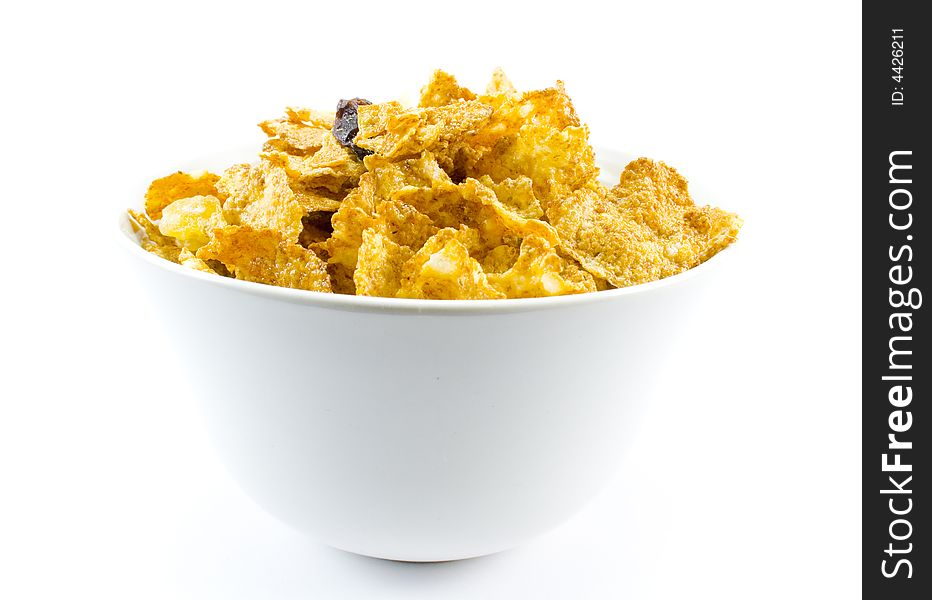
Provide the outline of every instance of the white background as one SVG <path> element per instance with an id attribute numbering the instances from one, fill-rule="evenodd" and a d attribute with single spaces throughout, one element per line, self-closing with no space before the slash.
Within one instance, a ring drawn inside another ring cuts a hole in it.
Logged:
<path id="1" fill-rule="evenodd" d="M 0 406 L 0 598 L 852 598 L 860 588 L 860 8 L 857 3 L 795 2 L 590 3 L 577 1 L 515 7 L 467 2 L 402 6 L 401 2 L 253 3 L 247 8 L 186 2 L 5 6 L 0 23 L 3 182 L 0 212 L 2 255 L 2 400 Z M 735 269 L 676 350 L 678 377 L 660 384 L 653 407 L 610 488 L 570 523 L 522 548 L 479 560 L 413 566 L 355 557 L 305 539 L 261 512 L 229 481 L 204 439 L 187 385 L 175 373 L 171 346 L 151 320 L 152 311 L 110 239 L 118 209 L 139 203 L 143 182 L 197 156 L 262 139 L 254 124 L 293 103 L 329 107 L 340 97 L 414 98 L 434 67 L 444 67 L 475 88 L 500 64 L 523 89 L 563 79 L 596 143 L 667 161 L 715 196 L 698 199 L 740 212 L 746 218 Z"/>

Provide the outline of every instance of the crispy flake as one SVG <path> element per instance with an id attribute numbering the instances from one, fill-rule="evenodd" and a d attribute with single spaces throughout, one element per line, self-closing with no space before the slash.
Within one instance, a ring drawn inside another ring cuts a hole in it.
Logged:
<path id="1" fill-rule="evenodd" d="M 282 238 L 278 232 L 270 230 L 257 230 L 247 226 L 232 225 L 215 230 L 212 240 L 197 252 L 196 257 L 205 260 L 218 260 L 228 267 L 237 279 L 293 288 L 325 292 L 331 292 L 330 280 L 325 264 L 314 252 Z"/>
<path id="2" fill-rule="evenodd" d="M 182 246 L 188 250 L 193 252 L 208 242 L 213 229 L 225 225 L 220 201 L 215 196 L 195 196 L 176 200 L 163 209 L 162 216 L 158 226 L 161 233 L 175 239 Z"/>
<path id="3" fill-rule="evenodd" d="M 586 270 L 618 287 L 628 286 L 651 281 L 679 273 L 703 262 L 735 240 L 741 223 L 737 216 L 715 208 L 695 206 L 688 193 L 686 181 L 673 169 L 661 163 L 642 158 L 630 163 L 622 174 L 620 184 L 611 190 L 594 184 L 580 190 L 548 210 L 548 216 L 557 229 L 567 252 L 579 261 Z"/>
<path id="4" fill-rule="evenodd" d="M 294 122 L 288 119 L 268 120 L 258 124 L 269 137 L 270 146 L 285 152 L 301 156 L 314 152 L 320 149 L 325 138 L 331 134 L 329 127 L 324 128 L 307 125 L 301 122 Z"/>
<path id="5" fill-rule="evenodd" d="M 295 155 L 280 151 L 267 151 L 262 154 L 270 162 L 283 168 L 290 178 L 302 186 L 309 188 L 322 188 L 335 194 L 355 186 L 365 169 L 362 163 L 351 150 L 340 145 L 333 135 L 328 133 L 319 150 L 305 156 Z"/>
<path id="6" fill-rule="evenodd" d="M 505 243 L 494 248 L 481 257 L 480 262 L 484 272 L 490 275 L 503 273 L 511 268 L 517 260 L 519 253 L 519 248 Z"/>
<path id="7" fill-rule="evenodd" d="M 175 173 L 153 181 L 150 185 L 145 196 L 145 211 L 152 220 L 160 219 L 163 208 L 178 199 L 200 195 L 218 195 L 218 191 L 215 186 L 219 178 L 217 175 L 204 171 L 197 173 L 186 173 L 179 171 Z"/>
<path id="8" fill-rule="evenodd" d="M 179 254 L 178 260 L 181 265 L 200 271 L 212 274 L 216 274 L 216 272 L 203 260 L 194 256 L 196 255 L 186 248 L 182 248 Z"/>
<path id="9" fill-rule="evenodd" d="M 490 118 L 493 108 L 474 99 L 436 107 L 405 109 L 397 101 L 358 107 L 359 133 L 355 139 L 355 145 L 370 150 L 386 158 L 395 159 L 414 157 L 427 150 L 439 156 L 446 156 L 469 134 L 473 133 Z"/>
<path id="10" fill-rule="evenodd" d="M 334 212 L 338 210 L 346 193 L 334 193 L 325 189 L 306 186 L 296 182 L 292 181 L 291 186 L 297 200 L 306 212 Z"/>
<path id="11" fill-rule="evenodd" d="M 475 233 L 462 226 L 459 230 L 448 228 L 442 229 L 427 242 L 403 267 L 401 286 L 398 297 L 434 299 L 484 299 L 505 298 L 503 294 L 490 285 L 479 263 L 470 256 L 469 247 L 474 243 Z"/>
<path id="12" fill-rule="evenodd" d="M 330 256 L 329 263 L 341 265 L 353 271 L 356 267 L 358 249 L 362 242 L 362 232 L 373 224 L 372 218 L 378 198 L 375 193 L 376 185 L 376 178 L 371 172 L 363 175 L 360 179 L 358 187 L 348 194 L 331 220 L 333 231 L 331 236 L 327 241 L 327 251 Z"/>
<path id="13" fill-rule="evenodd" d="M 500 92 L 491 83 L 489 93 L 480 97 L 480 101 L 494 107 L 492 117 L 467 142 L 466 147 L 456 157 L 457 170 L 464 176 L 479 178 L 485 175 L 498 182 L 508 179 L 531 178 L 535 195 L 543 204 L 572 192 L 598 175 L 593 152 L 588 143 L 588 129 L 581 124 L 561 81 L 554 87 L 519 94 L 503 82 L 499 80 Z"/>
<path id="14" fill-rule="evenodd" d="M 538 235 L 547 239 L 554 245 L 559 243 L 556 232 L 549 224 L 541 220 L 525 218 L 500 202 L 493 190 L 474 179 L 468 179 L 458 186 L 448 180 L 435 182 L 431 187 L 405 187 L 394 193 L 393 198 L 412 206 L 427 216 L 439 227 L 457 227 L 462 223 L 478 231 L 479 241 L 477 251 L 486 252 L 502 244 L 518 246 L 521 239 L 529 235 Z"/>
<path id="15" fill-rule="evenodd" d="M 285 111 L 288 120 L 294 123 L 302 123 L 314 127 L 330 130 L 334 124 L 335 114 L 333 111 L 319 111 L 314 109 L 301 107 L 286 107 Z"/>
<path id="16" fill-rule="evenodd" d="M 485 98 L 509 98 L 517 95 L 516 89 L 510 80 L 500 67 L 496 68 L 488 85 L 487 84 Z"/>
<path id="17" fill-rule="evenodd" d="M 419 212 L 415 207 L 397 200 L 384 200 L 376 206 L 372 227 L 391 241 L 414 250 L 418 249 L 439 230 L 428 216 Z"/>
<path id="18" fill-rule="evenodd" d="M 134 230 L 138 237 L 141 245 L 144 249 L 165 259 L 174 262 L 178 263 L 181 250 L 174 239 L 162 234 L 156 224 L 152 222 L 146 214 L 131 209 L 128 210 Z"/>
<path id="19" fill-rule="evenodd" d="M 428 83 L 421 91 L 421 95 L 419 103 L 419 107 L 438 107 L 453 103 L 460 100 L 475 100 L 475 94 L 466 88 L 459 86 L 455 78 L 451 75 L 441 70 L 436 70 Z"/>
<path id="20" fill-rule="evenodd" d="M 402 270 L 403 265 L 413 256 L 414 252 L 407 247 L 395 243 L 385 235 L 372 228 L 363 231 L 363 240 L 358 252 L 358 263 L 353 278 L 357 295 L 393 297 L 397 294 L 401 286 Z"/>
<path id="21" fill-rule="evenodd" d="M 229 196 L 223 205 L 223 216 L 227 223 L 234 225 L 245 225 L 255 229 L 269 229 L 278 232 L 287 240 L 297 242 L 299 235 L 303 228 L 301 221 L 306 211 L 290 187 L 288 177 L 284 169 L 267 161 L 261 161 L 254 165 L 237 165 L 225 172 L 218 185 L 228 192 Z"/>
<path id="22" fill-rule="evenodd" d="M 450 177 L 439 165 L 434 155 L 429 152 L 425 152 L 416 158 L 393 161 L 377 155 L 368 156 L 365 160 L 366 167 L 375 177 L 375 192 L 379 197 L 388 198 L 397 191 L 405 187 L 430 187 L 451 182 Z"/>
<path id="23" fill-rule="evenodd" d="M 534 194 L 532 180 L 526 176 L 522 176 L 516 179 L 506 178 L 497 184 L 489 175 L 484 175 L 478 180 L 483 185 L 493 190 L 498 200 L 507 208 L 516 214 L 526 219 L 543 219 L 544 212 L 539 201 Z"/>
<path id="24" fill-rule="evenodd" d="M 590 277 L 588 281 L 566 265 L 549 241 L 536 235 L 525 237 L 522 242 L 519 255 L 514 265 L 505 272 L 487 275 L 489 283 L 508 298 L 523 298 L 581 293 L 595 290 L 595 284 Z"/>
<path id="25" fill-rule="evenodd" d="M 341 264 L 352 269 L 356 268 L 357 251 L 362 242 L 362 232 L 372 226 L 396 243 L 418 249 L 437 229 L 430 218 L 420 213 L 415 206 L 394 200 L 393 196 L 402 190 L 420 188 L 435 182 L 449 182 L 449 179 L 428 152 L 423 157 L 395 162 L 374 155 L 366 157 L 365 162 L 369 171 L 360 178 L 359 185 L 343 201 L 332 219 L 333 234 L 328 241 L 328 249 L 331 263 Z"/>
<path id="26" fill-rule="evenodd" d="M 475 174 L 486 175 L 497 181 L 527 177 L 533 182 L 534 193 L 545 209 L 549 203 L 567 195 L 596 178 L 598 174 L 594 154 L 588 142 L 588 129 L 584 126 L 570 126 L 561 130 L 544 125 L 524 125 L 517 134 L 501 138 L 492 149 L 473 164 L 466 167 L 466 174 L 471 176 Z"/>

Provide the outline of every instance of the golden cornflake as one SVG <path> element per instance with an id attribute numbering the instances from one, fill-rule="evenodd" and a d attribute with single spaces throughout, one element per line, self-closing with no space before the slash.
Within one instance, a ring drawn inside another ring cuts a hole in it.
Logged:
<path id="1" fill-rule="evenodd" d="M 504 138 L 489 152 L 482 155 L 475 163 L 466 165 L 466 174 L 473 177 L 487 175 L 497 182 L 510 178 L 528 177 L 532 181 L 535 194 L 545 208 L 551 202 L 564 197 L 598 176 L 594 154 L 588 143 L 588 129 L 584 126 L 570 126 L 560 130 L 544 125 L 524 125 L 517 134 Z"/>
<path id="2" fill-rule="evenodd" d="M 486 174 L 479 178 L 479 182 L 493 191 L 498 201 L 508 209 L 521 217 L 528 219 L 543 219 L 544 212 L 539 201 L 534 194 L 532 180 L 525 176 L 521 176 L 516 179 L 507 178 L 497 183 Z"/>
<path id="3" fill-rule="evenodd" d="M 334 264 L 339 264 L 352 270 L 356 268 L 358 249 L 362 242 L 362 232 L 373 224 L 372 218 L 378 198 L 375 193 L 376 185 L 376 179 L 371 172 L 360 177 L 359 186 L 347 195 L 339 209 L 333 216 L 331 220 L 333 231 L 331 236 L 327 241 L 327 250 L 330 256 L 329 263 Z"/>
<path id="4" fill-rule="evenodd" d="M 327 270 L 330 277 L 332 292 L 337 294 L 352 295 L 356 294 L 354 279 L 354 271 L 346 266 L 339 264 L 331 263 L 327 265 Z"/>
<path id="5" fill-rule="evenodd" d="M 401 286 L 402 270 L 403 265 L 411 258 L 414 253 L 411 249 L 395 243 L 385 235 L 371 228 L 364 231 L 362 237 L 362 243 L 358 251 L 358 263 L 353 278 L 357 295 L 393 297 L 397 294 Z"/>
<path id="6" fill-rule="evenodd" d="M 572 270 L 564 276 L 565 264 L 549 241 L 536 235 L 530 235 L 522 241 L 519 255 L 513 266 L 503 273 L 488 275 L 488 282 L 508 298 L 524 298 L 560 295 L 595 291 L 594 281 L 587 281 Z"/>
<path id="7" fill-rule="evenodd" d="M 353 142 L 361 148 L 370 150 L 383 157 L 391 159 L 399 159 L 417 156 L 426 150 L 431 151 L 439 156 L 447 156 L 452 145 L 462 140 L 488 120 L 493 111 L 492 107 L 475 100 L 469 100 L 437 107 L 406 109 L 396 102 L 360 106 L 358 110 L 359 133 Z"/>
<path id="8" fill-rule="evenodd" d="M 419 249 L 438 229 L 429 217 L 421 213 L 414 207 L 406 203 L 393 199 L 383 201 L 378 204 L 375 210 L 372 227 L 391 240 L 396 243 L 414 250 Z"/>
<path id="9" fill-rule="evenodd" d="M 262 153 L 270 162 L 283 168 L 289 177 L 302 186 L 309 188 L 322 188 L 335 194 L 356 185 L 360 176 L 366 171 L 363 164 L 350 150 L 340 145 L 332 135 L 324 136 L 321 148 L 307 155 L 296 155 L 278 151 L 269 151 Z"/>
<path id="10" fill-rule="evenodd" d="M 517 260 L 519 253 L 519 248 L 508 244 L 503 244 L 493 248 L 480 258 L 480 263 L 485 273 L 489 275 L 503 273 L 511 268 Z"/>
<path id="11" fill-rule="evenodd" d="M 269 143 L 271 147 L 290 153 L 302 156 L 320 149 L 325 139 L 330 133 L 330 127 L 325 128 L 310 126 L 284 119 L 265 121 L 260 123 L 260 127 L 270 138 Z"/>
<path id="12" fill-rule="evenodd" d="M 666 165 L 642 158 L 629 164 L 623 173 L 619 185 L 609 191 L 596 183 L 553 205 L 548 216 L 557 229 L 567 252 L 579 261 L 586 270 L 618 287 L 634 285 L 676 274 L 697 265 L 734 241 L 741 223 L 737 216 L 714 208 L 696 207 L 688 194 L 686 180 Z"/>
<path id="13" fill-rule="evenodd" d="M 246 166 L 238 165 L 225 172 L 218 185 L 230 194 L 223 206 L 223 216 L 227 223 L 234 225 L 244 225 L 257 229 L 269 229 L 280 233 L 284 239 L 296 242 L 303 227 L 301 221 L 306 212 L 290 187 L 288 177 L 283 168 L 263 160 L 256 164 Z"/>
<path id="14" fill-rule="evenodd" d="M 474 235 L 467 228 L 463 227 L 458 230 L 450 228 L 441 229 L 438 233 L 429 239 L 425 244 L 403 267 L 401 286 L 398 297 L 435 299 L 484 299 L 505 298 L 503 294 L 490 285 L 481 265 L 469 255 L 469 247 L 473 242 Z"/>
<path id="15" fill-rule="evenodd" d="M 334 212 L 338 210 L 341 204 L 342 200 L 348 192 L 343 192 L 335 193 L 323 188 L 316 188 L 303 185 L 292 181 L 291 186 L 297 200 L 306 212 Z"/>
<path id="16" fill-rule="evenodd" d="M 176 200 L 199 195 L 210 195 L 217 196 L 218 192 L 215 186 L 219 178 L 217 175 L 204 171 L 190 174 L 179 171 L 175 173 L 153 181 L 150 185 L 145 197 L 145 210 L 150 218 L 156 220 L 160 218 L 163 208 Z"/>
<path id="17" fill-rule="evenodd" d="M 140 245 L 146 250 L 172 262 L 178 262 L 181 249 L 173 239 L 162 234 L 156 224 L 152 222 L 146 214 L 130 209 L 128 213 L 132 219 L 130 222 L 140 241 Z"/>
<path id="18" fill-rule="evenodd" d="M 286 287 L 325 292 L 331 292 L 330 279 L 324 262 L 312 251 L 284 239 L 278 232 L 266 229 L 257 230 L 247 226 L 232 225 L 214 230 L 212 240 L 196 252 L 196 257 L 205 260 L 217 260 L 226 265 L 237 279 Z"/>
<path id="19" fill-rule="evenodd" d="M 500 67 L 495 69 L 488 85 L 487 84 L 486 93 L 484 97 L 490 100 L 499 99 L 507 99 L 517 94 L 517 92 L 513 84 Z M 488 103 L 495 104 L 493 101 Z"/>
<path id="20" fill-rule="evenodd" d="M 192 269 L 212 274 L 216 274 L 216 272 L 203 260 L 199 258 L 190 250 L 186 248 L 182 248 L 178 257 L 178 262 L 182 265 Z"/>
<path id="21" fill-rule="evenodd" d="M 459 86 L 455 78 L 451 75 L 438 69 L 433 74 L 430 81 L 421 91 L 421 95 L 419 103 L 419 107 L 437 107 L 446 105 L 461 100 L 473 100 L 476 98 L 475 94 L 466 88 Z"/>
<path id="22" fill-rule="evenodd" d="M 334 111 L 321 111 L 310 108 L 300 107 L 287 107 L 285 109 L 288 120 L 294 123 L 301 123 L 318 128 L 329 129 L 333 126 L 335 115 Z"/>
<path id="23" fill-rule="evenodd" d="M 190 251 L 195 251 L 208 242 L 213 229 L 225 225 L 220 201 L 215 196 L 195 196 L 176 200 L 163 209 L 162 217 L 158 226 L 160 233 L 173 238 L 182 246 Z"/>

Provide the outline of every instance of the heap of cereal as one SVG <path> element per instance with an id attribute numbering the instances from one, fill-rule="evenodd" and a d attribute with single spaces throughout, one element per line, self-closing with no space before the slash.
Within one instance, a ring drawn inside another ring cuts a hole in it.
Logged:
<path id="1" fill-rule="evenodd" d="M 407 108 L 396 102 L 374 104 L 362 99 L 341 100 L 335 114 L 288 107 L 285 117 L 259 124 L 268 138 L 256 163 L 232 165 L 221 175 L 179 172 L 154 181 L 146 194 L 145 213 L 130 210 L 144 247 L 162 257 L 194 269 L 260 283 L 322 292 L 404 298 L 447 299 L 523 298 L 581 293 L 639 284 L 676 274 L 703 262 L 735 240 L 742 221 L 735 215 L 716 208 L 695 206 L 683 177 L 665 164 L 642 158 L 628 164 L 615 187 L 601 185 L 588 135 L 562 85 L 531 92 L 518 93 L 500 70 L 496 72 L 484 94 L 476 95 L 439 70 L 422 91 L 418 108 Z"/>

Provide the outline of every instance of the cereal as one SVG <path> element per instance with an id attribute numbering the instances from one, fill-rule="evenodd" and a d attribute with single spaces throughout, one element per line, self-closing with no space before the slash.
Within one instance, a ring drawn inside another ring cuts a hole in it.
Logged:
<path id="1" fill-rule="evenodd" d="M 488 85 L 487 84 L 485 98 L 509 98 L 517 93 L 515 87 L 505 74 L 501 68 L 496 68 Z"/>
<path id="2" fill-rule="evenodd" d="M 146 214 L 130 209 L 129 214 L 132 219 L 131 223 L 140 240 L 140 244 L 144 249 L 165 259 L 174 262 L 178 262 L 181 249 L 173 239 L 161 233 L 157 224 L 153 223 Z"/>
<path id="3" fill-rule="evenodd" d="M 481 257 L 480 263 L 484 272 L 490 275 L 503 273 L 510 269 L 516 262 L 519 254 L 519 248 L 506 244 L 502 244 L 491 249 Z"/>
<path id="4" fill-rule="evenodd" d="M 223 206 L 223 218 L 231 225 L 246 225 L 256 229 L 269 229 L 277 232 L 286 239 L 296 241 L 303 227 L 301 220 L 306 213 L 290 187 L 287 174 L 283 168 L 263 160 L 243 170 L 242 166 L 234 167 L 234 171 L 223 174 L 220 185 L 230 194 Z"/>
<path id="5" fill-rule="evenodd" d="M 520 176 L 516 179 L 506 178 L 497 183 L 489 175 L 484 175 L 478 179 L 480 183 L 494 192 L 499 202 L 516 214 L 526 219 L 543 219 L 544 211 L 534 193 L 532 180 L 525 176 Z"/>
<path id="6" fill-rule="evenodd" d="M 161 218 L 161 214 L 164 207 L 179 199 L 199 195 L 219 195 L 215 185 L 219 179 L 217 175 L 204 171 L 196 173 L 186 173 L 179 171 L 175 173 L 153 181 L 146 192 L 145 201 L 145 211 L 150 218 L 156 220 Z"/>
<path id="7" fill-rule="evenodd" d="M 326 139 L 330 134 L 330 124 L 322 127 L 305 123 L 301 120 L 287 118 L 261 122 L 259 126 L 270 138 L 269 143 L 272 147 L 288 153 L 302 156 L 320 149 Z"/>
<path id="8" fill-rule="evenodd" d="M 359 107 L 359 133 L 354 141 L 356 145 L 388 159 L 399 159 L 415 157 L 428 149 L 439 156 L 452 157 L 453 149 L 488 120 L 493 111 L 491 107 L 476 100 L 458 102 L 438 107 L 406 109 L 396 101 Z"/>
<path id="9" fill-rule="evenodd" d="M 486 175 L 497 181 L 512 178 L 528 177 L 533 182 L 533 190 L 545 208 L 552 201 L 564 198 L 580 187 L 598 176 L 594 154 L 588 143 L 588 129 L 584 126 L 570 126 L 560 130 L 544 125 L 524 125 L 517 133 L 501 139 L 492 150 L 464 168 L 467 176 Z"/>
<path id="10" fill-rule="evenodd" d="M 396 243 L 409 248 L 416 250 L 423 246 L 426 241 L 437 232 L 438 228 L 431 219 L 409 204 L 395 199 L 380 201 L 375 210 L 373 227 Z"/>
<path id="11" fill-rule="evenodd" d="M 362 243 L 358 251 L 358 264 L 353 277 L 356 295 L 381 296 L 394 297 L 401 287 L 402 268 L 414 253 L 410 248 L 398 244 L 373 228 L 369 228 L 362 233 Z"/>
<path id="12" fill-rule="evenodd" d="M 348 295 L 355 295 L 356 293 L 354 278 L 354 270 L 340 264 L 329 263 L 326 268 L 330 278 L 332 293 Z"/>
<path id="13" fill-rule="evenodd" d="M 459 229 L 445 228 L 430 238 L 418 252 L 404 264 L 400 289 L 397 293 L 398 297 L 436 299 L 488 299 L 502 298 L 506 296 L 491 286 L 479 263 L 469 255 L 469 247 L 475 243 L 475 233 L 464 226 Z"/>
<path id="14" fill-rule="evenodd" d="M 505 272 L 487 275 L 489 283 L 506 296 L 512 298 L 523 298 L 569 294 L 595 291 L 595 283 L 572 268 L 563 276 L 567 266 L 547 239 L 533 234 L 524 238 L 521 244 L 520 253 L 513 265 Z"/>
<path id="15" fill-rule="evenodd" d="M 232 269 L 233 274 L 237 279 L 286 287 L 325 292 L 331 292 L 330 279 L 324 262 L 312 251 L 283 239 L 278 232 L 267 229 L 254 229 L 248 226 L 231 225 L 214 230 L 212 240 L 196 252 L 196 258 L 218 260 Z"/>
<path id="16" fill-rule="evenodd" d="M 306 213 L 319 212 L 336 212 L 341 205 L 341 203 L 346 194 L 341 192 L 334 193 L 324 188 L 317 188 L 300 184 L 301 183 L 291 182 L 291 187 L 296 199 Z"/>
<path id="17" fill-rule="evenodd" d="M 302 107 L 286 107 L 286 116 L 291 122 L 300 123 L 304 123 L 311 126 L 330 130 L 335 120 L 335 113 L 331 111 L 321 111 L 314 109 Z"/>
<path id="18" fill-rule="evenodd" d="M 427 85 L 421 90 L 421 94 L 418 107 L 437 107 L 446 105 L 461 100 L 472 100 L 476 99 L 476 95 L 466 88 L 459 86 L 455 78 L 451 75 L 440 70 L 436 70 Z"/>
<path id="19" fill-rule="evenodd" d="M 179 264 L 200 271 L 212 274 L 216 272 L 203 260 L 199 258 L 187 248 L 182 248 L 179 254 L 178 259 Z"/>
<path id="20" fill-rule="evenodd" d="M 195 196 L 176 200 L 163 209 L 162 217 L 158 226 L 160 233 L 173 238 L 183 247 L 190 251 L 194 251 L 209 242 L 212 229 L 225 225 L 220 201 L 215 196 Z"/>
<path id="21" fill-rule="evenodd" d="M 360 179 L 358 187 L 348 194 L 341 204 L 340 208 L 333 216 L 331 221 L 333 229 L 333 233 L 327 241 L 327 250 L 330 256 L 329 263 L 338 264 L 353 270 L 356 268 L 358 249 L 362 242 L 362 232 L 373 224 L 372 218 L 378 198 L 375 192 L 376 188 L 376 181 L 374 176 L 371 172 L 363 175 Z"/>
<path id="22" fill-rule="evenodd" d="M 336 193 L 355 186 L 365 169 L 362 163 L 351 150 L 342 146 L 332 135 L 327 135 L 319 149 L 309 155 L 296 155 L 278 151 L 265 151 L 262 156 L 271 163 L 284 169 L 288 176 L 303 187 L 320 188 Z"/>
<path id="23" fill-rule="evenodd" d="M 259 123 L 268 138 L 254 164 L 233 164 L 220 175 L 179 172 L 154 181 L 145 196 L 145 213 L 129 211 L 142 246 L 150 252 L 191 269 L 261 283 L 321 292 L 402 298 L 470 300 L 537 297 L 594 292 L 648 282 L 682 272 L 706 260 L 735 240 L 742 221 L 735 215 L 716 208 L 695 206 L 683 177 L 665 164 L 642 158 L 628 165 L 614 188 L 601 185 L 587 126 L 580 121 L 562 82 L 541 90 L 519 92 L 499 68 L 483 93 L 474 93 L 444 71 L 435 71 L 421 93 L 417 108 L 356 98 L 336 102 L 336 113 L 289 106 L 282 117 Z"/>
<path id="24" fill-rule="evenodd" d="M 596 184 L 584 188 L 553 206 L 547 215 L 558 231 L 567 252 L 579 261 L 586 270 L 618 287 L 634 285 L 673 275 L 699 264 L 735 240 L 741 221 L 737 216 L 719 209 L 695 206 L 688 193 L 686 181 L 673 169 L 663 164 L 642 158 L 632 162 L 625 168 L 618 185 L 610 190 Z"/>

